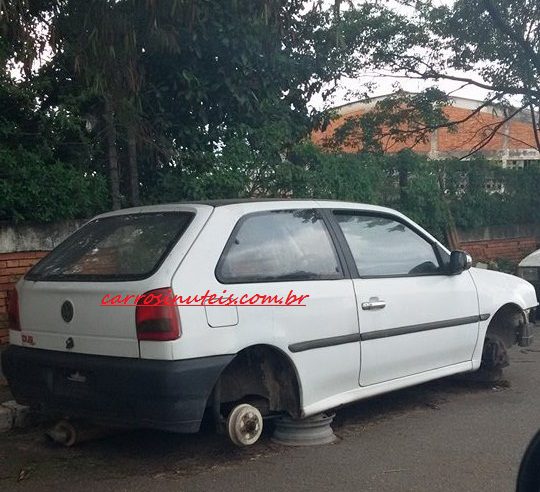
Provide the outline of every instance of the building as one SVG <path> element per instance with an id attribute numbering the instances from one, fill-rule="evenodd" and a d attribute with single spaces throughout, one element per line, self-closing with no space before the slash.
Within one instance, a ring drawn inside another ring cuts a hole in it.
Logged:
<path id="1" fill-rule="evenodd" d="M 410 148 L 433 159 L 454 158 L 462 158 L 481 146 L 474 154 L 501 163 L 503 167 L 521 168 L 534 163 L 540 163 L 540 155 L 536 143 L 532 125 L 531 112 L 522 111 L 504 123 L 508 109 L 495 106 L 488 106 L 481 108 L 483 101 L 451 96 L 451 104 L 443 110 L 450 122 L 459 122 L 452 129 L 440 128 L 434 131 L 428 136 L 427 141 L 415 144 L 413 136 L 404 142 L 394 140 L 390 137 L 385 137 L 383 146 L 386 152 L 397 152 L 406 148 Z M 347 118 L 359 116 L 374 108 L 377 102 L 387 97 L 387 95 L 362 101 L 352 102 L 336 108 L 339 116 L 328 127 L 324 132 L 314 132 L 312 138 L 315 143 L 322 145 Z M 342 145 L 344 152 L 356 152 L 360 150 L 357 145 Z"/>

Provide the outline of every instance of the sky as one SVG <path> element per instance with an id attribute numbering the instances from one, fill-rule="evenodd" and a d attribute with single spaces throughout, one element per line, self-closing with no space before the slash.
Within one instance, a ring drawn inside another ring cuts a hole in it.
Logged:
<path id="1" fill-rule="evenodd" d="M 375 83 L 378 87 L 370 92 L 370 96 L 374 97 L 395 92 L 396 90 L 395 84 L 399 84 L 402 89 L 408 92 L 419 92 L 428 87 L 435 85 L 448 94 L 460 97 L 479 100 L 484 100 L 489 92 L 475 86 L 470 85 L 463 88 L 463 83 L 449 80 L 441 80 L 436 83 L 413 79 L 407 79 L 388 76 L 383 77 L 373 74 L 366 73 L 364 76 L 354 79 L 341 79 L 340 86 L 330 101 L 323 101 L 320 94 L 316 96 L 310 101 L 310 105 L 315 109 L 320 110 L 330 106 L 331 107 L 339 106 L 358 100 L 358 97 L 350 92 L 362 92 L 362 86 L 368 83 Z M 481 81 L 477 74 L 458 71 L 451 71 L 450 74 L 472 78 L 476 80 Z M 450 5 L 454 3 L 454 0 L 434 0 L 434 5 Z M 394 5 L 397 10 L 403 8 L 393 0 L 383 0 L 390 6 Z M 323 0 L 326 5 L 330 6 L 334 0 Z"/>
<path id="2" fill-rule="evenodd" d="M 342 79 L 339 87 L 332 99 L 325 103 L 332 107 L 339 106 L 358 100 L 358 96 L 350 95 L 355 92 L 361 91 L 362 86 L 368 82 L 377 84 L 377 88 L 369 93 L 373 97 L 384 95 L 395 92 L 397 88 L 393 85 L 398 83 L 403 90 L 410 92 L 419 92 L 428 87 L 436 85 L 447 94 L 472 99 L 482 100 L 487 96 L 487 91 L 474 86 L 463 87 L 463 83 L 449 80 L 442 80 L 436 83 L 419 80 L 390 77 L 382 77 L 371 74 L 367 74 L 363 76 L 355 79 Z M 320 94 L 311 99 L 310 105 L 314 108 L 320 110 L 326 106 Z M 456 71 L 451 73 L 456 75 L 469 76 L 474 76 L 474 74 Z"/>

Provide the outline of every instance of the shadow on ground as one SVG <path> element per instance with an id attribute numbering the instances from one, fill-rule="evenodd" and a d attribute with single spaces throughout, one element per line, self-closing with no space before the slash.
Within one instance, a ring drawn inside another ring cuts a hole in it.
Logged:
<path id="1" fill-rule="evenodd" d="M 0 447 L 0 486 L 19 481 L 29 484 L 34 481 L 49 481 L 57 483 L 70 480 L 74 476 L 83 480 L 120 478 L 138 476 L 165 478 L 192 476 L 204 471 L 233 467 L 240 464 L 288 451 L 271 441 L 271 425 L 267 426 L 262 441 L 252 448 L 236 448 L 223 436 L 216 435 L 210 422 L 205 422 L 199 434 L 185 435 L 143 430 L 122 432 L 104 439 L 83 443 L 71 448 L 64 448 L 52 443 L 44 436 L 45 426 L 24 430 L 13 431 L 2 436 Z M 350 405 L 337 411 L 334 427 L 337 435 L 343 439 L 352 434 L 361 432 L 363 427 L 419 409 L 439 409 L 451 395 L 474 392 L 478 393 L 504 390 L 505 385 L 494 386 L 448 378 L 387 394 Z"/>
<path id="2" fill-rule="evenodd" d="M 451 396 L 459 397 L 460 394 L 480 393 L 487 393 L 495 391 L 502 391 L 510 387 L 510 383 L 505 380 L 496 383 L 485 383 L 469 381 L 461 377 L 451 377 L 381 395 L 355 403 L 338 410 L 334 422 L 334 429 L 338 435 L 346 431 L 357 431 L 359 426 L 367 426 L 418 409 L 424 409 L 439 410 L 441 406 L 445 404 Z"/>

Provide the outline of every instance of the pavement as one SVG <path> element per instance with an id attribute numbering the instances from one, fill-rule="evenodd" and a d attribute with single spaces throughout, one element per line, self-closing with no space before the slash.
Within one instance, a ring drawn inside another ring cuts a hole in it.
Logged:
<path id="1" fill-rule="evenodd" d="M 266 491 L 327 491 L 476 491 L 505 492 L 514 490 L 520 460 L 529 441 L 540 426 L 540 341 L 531 347 L 511 351 L 511 365 L 505 372 L 506 381 L 496 386 L 469 383 L 450 378 L 399 391 L 354 404 L 338 411 L 334 429 L 339 438 L 337 443 L 320 447 L 298 448 L 283 447 L 272 442 L 268 430 L 260 442 L 249 448 L 236 448 L 207 428 L 197 435 L 179 435 L 149 431 L 132 431 L 69 448 L 56 447 L 45 439 L 42 426 L 0 434 L 0 490 L 139 490 L 224 491 L 235 490 Z"/>

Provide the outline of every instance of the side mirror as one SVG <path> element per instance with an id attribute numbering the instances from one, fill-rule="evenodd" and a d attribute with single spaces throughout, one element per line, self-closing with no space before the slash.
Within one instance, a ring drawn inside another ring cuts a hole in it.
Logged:
<path id="1" fill-rule="evenodd" d="M 451 252 L 450 260 L 449 264 L 448 273 L 451 275 L 457 275 L 461 273 L 466 270 L 470 269 L 472 265 L 472 258 L 467 252 L 456 250 Z"/>

